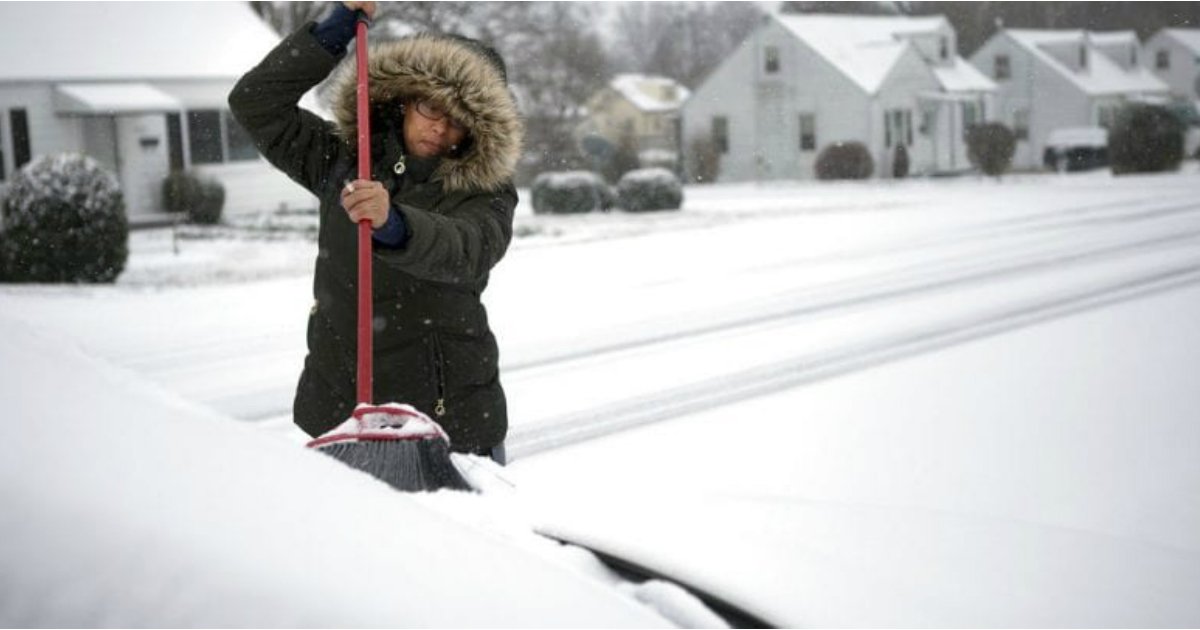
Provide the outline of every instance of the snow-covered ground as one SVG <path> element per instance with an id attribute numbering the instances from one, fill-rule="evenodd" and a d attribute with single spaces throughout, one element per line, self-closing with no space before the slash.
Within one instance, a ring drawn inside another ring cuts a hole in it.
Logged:
<path id="1" fill-rule="evenodd" d="M 331 582 L 359 574 L 407 585 L 431 572 L 400 568 L 414 543 L 395 523 L 410 520 L 439 545 L 420 552 L 422 561 L 456 567 L 434 571 L 431 584 L 502 570 L 524 553 L 539 568 L 492 577 L 519 592 L 562 569 L 579 578 L 561 587 L 587 589 L 616 579 L 562 549 L 545 549 L 519 522 L 629 558 L 782 625 L 1143 626 L 1200 625 L 1200 387 L 1194 373 L 1200 349 L 1200 177 L 1193 164 L 1178 174 L 1114 178 L 1106 173 L 862 184 L 785 184 L 689 187 L 683 212 L 549 217 L 519 209 L 516 241 L 485 295 L 500 347 L 512 422 L 508 476 L 518 488 L 520 510 L 444 494 L 399 498 L 309 456 L 287 418 L 301 359 L 315 245 L 303 232 L 271 230 L 279 222 L 305 224 L 306 217 L 264 217 L 209 237 L 173 239 L 169 230 L 134 233 L 129 267 L 115 287 L 0 286 L 4 409 L 3 493 L 22 509 L 0 516 L 0 609 L 21 624 L 338 624 L 392 623 L 646 625 L 664 618 L 629 601 L 689 601 L 624 589 L 591 591 L 575 618 L 554 606 L 522 617 L 489 598 L 495 616 L 374 616 L 315 602 Z M 326 544 L 349 521 L 362 524 L 382 560 L 316 552 L 333 577 L 304 579 L 287 551 Z M 275 575 L 308 604 L 231 606 L 224 617 L 199 615 L 197 602 L 241 599 Z M 53 584 L 72 565 L 82 586 L 55 600 Z M 501 540 L 481 570 L 473 550 L 481 537 Z M 92 544 L 68 543 L 89 521 L 101 524 Z M 172 453 L 143 459 L 139 444 L 174 443 Z M 130 547 L 144 538 L 154 562 L 129 560 Z M 159 584 L 169 577 L 191 598 L 180 604 Z"/>

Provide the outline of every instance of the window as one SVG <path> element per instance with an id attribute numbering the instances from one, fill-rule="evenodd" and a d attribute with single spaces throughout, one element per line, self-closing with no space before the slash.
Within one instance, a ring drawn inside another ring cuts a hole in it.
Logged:
<path id="1" fill-rule="evenodd" d="M 203 164 L 222 163 L 224 159 L 224 154 L 220 128 L 220 110 L 195 110 L 187 112 L 188 120 L 188 143 L 190 148 L 192 164 Z"/>
<path id="2" fill-rule="evenodd" d="M 936 116 L 935 111 L 930 109 L 923 109 L 921 113 L 919 133 L 924 136 L 928 136 L 932 134 L 934 127 Z"/>
<path id="3" fill-rule="evenodd" d="M 1014 111 L 1013 124 L 1013 130 L 1015 138 L 1017 141 L 1028 140 L 1029 134 L 1030 109 L 1026 108 L 1021 108 Z"/>
<path id="4" fill-rule="evenodd" d="M 719 116 L 712 119 L 712 137 L 713 143 L 718 153 L 725 154 L 729 152 L 729 126 L 728 119 L 723 116 Z"/>
<path id="5" fill-rule="evenodd" d="M 911 146 L 913 142 L 912 123 L 912 114 L 911 110 L 896 109 L 884 111 L 885 146 L 889 148 L 895 143 Z"/>
<path id="6" fill-rule="evenodd" d="M 1134 67 L 1138 65 L 1138 51 L 1137 47 L 1130 47 L 1130 65 Z"/>
<path id="7" fill-rule="evenodd" d="M 977 103 L 972 102 L 962 103 L 962 107 L 963 129 L 965 133 L 968 130 L 979 122 L 979 111 Z"/>
<path id="8" fill-rule="evenodd" d="M 800 151 L 814 151 L 817 145 L 815 123 L 815 114 L 809 113 L 802 113 L 799 117 L 799 129 L 800 133 L 799 142 Z"/>
<path id="9" fill-rule="evenodd" d="M 1081 46 L 1079 50 L 1079 65 L 1081 69 L 1087 69 L 1088 63 L 1087 46 Z"/>
<path id="10" fill-rule="evenodd" d="M 212 110 L 191 110 L 187 112 L 187 134 L 192 164 L 216 164 L 235 161 L 244 161 L 257 159 L 258 153 L 248 134 L 237 124 L 228 111 Z"/>
<path id="11" fill-rule="evenodd" d="M 939 55 L 942 60 L 945 60 L 949 58 L 948 41 L 947 37 L 940 37 Z"/>
<path id="12" fill-rule="evenodd" d="M 13 170 L 19 169 L 31 160 L 31 151 L 27 112 L 24 108 L 10 109 L 10 128 L 13 150 Z"/>
<path id="13" fill-rule="evenodd" d="M 774 46 L 767 46 L 764 51 L 765 65 L 765 72 L 768 74 L 772 74 L 777 73 L 780 69 L 780 55 L 778 47 Z"/>
<path id="14" fill-rule="evenodd" d="M 229 161 L 247 161 L 257 159 L 259 154 L 250 136 L 232 116 L 230 112 L 226 111 L 222 113 L 225 123 Z"/>
<path id="15" fill-rule="evenodd" d="M 1003 80 L 1011 78 L 1011 70 L 1010 59 L 1008 55 L 996 55 L 994 58 L 994 78 L 998 80 Z"/>
<path id="16" fill-rule="evenodd" d="M 1106 129 L 1110 129 L 1115 122 L 1118 106 L 1114 105 L 1101 105 L 1097 107 L 1097 125 Z"/>
<path id="17" fill-rule="evenodd" d="M 1163 49 L 1156 51 L 1155 62 L 1155 68 L 1159 70 L 1166 70 L 1170 68 L 1170 55 L 1168 50 Z"/>

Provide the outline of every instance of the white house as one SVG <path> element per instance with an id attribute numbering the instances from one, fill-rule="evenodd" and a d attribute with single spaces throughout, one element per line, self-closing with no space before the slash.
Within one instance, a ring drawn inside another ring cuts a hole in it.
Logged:
<path id="1" fill-rule="evenodd" d="M 1200 103 L 1200 29 L 1167 28 L 1160 31 L 1147 40 L 1143 46 L 1142 65 L 1167 84 L 1173 98 Z"/>
<path id="2" fill-rule="evenodd" d="M 763 23 L 704 82 L 683 107 L 684 142 L 711 136 L 719 153 L 719 181 L 735 181 L 812 178 L 818 152 L 827 145 L 847 141 L 865 143 L 874 159 L 876 176 L 890 177 L 897 145 L 905 145 L 913 173 L 927 173 L 968 169 L 964 129 L 985 119 L 994 84 L 956 54 L 956 32 L 943 16 L 924 17 L 772 14 L 764 17 Z"/>
<path id="3" fill-rule="evenodd" d="M 226 96 L 240 75 L 255 65 L 280 39 L 244 2 L 0 2 L 0 181 L 8 179 L 14 171 L 37 155 L 83 151 L 119 176 L 132 222 L 160 216 L 161 182 L 171 169 L 191 169 L 221 179 L 227 191 L 225 213 L 312 205 L 311 195 L 268 166 L 227 111 Z"/>
<path id="4" fill-rule="evenodd" d="M 971 62 L 994 80 L 997 86 L 995 119 L 1013 128 L 1018 138 L 1014 168 L 1037 168 L 1042 165 L 1047 139 L 1056 130 L 1088 128 L 1109 128 L 1120 106 L 1128 101 L 1165 100 L 1168 87 L 1143 67 L 1141 47 L 1133 31 L 1097 33 L 1080 30 L 1048 30 L 1004 29 L 993 36 L 971 56 Z"/>

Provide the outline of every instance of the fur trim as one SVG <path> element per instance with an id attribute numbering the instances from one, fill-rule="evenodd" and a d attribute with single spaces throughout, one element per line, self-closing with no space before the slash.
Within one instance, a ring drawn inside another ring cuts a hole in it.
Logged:
<path id="1" fill-rule="evenodd" d="M 422 34 L 391 42 L 370 45 L 368 54 L 369 92 L 373 116 L 379 115 L 379 104 L 394 104 L 413 98 L 431 100 L 468 128 L 471 144 L 463 155 L 443 158 L 433 178 L 442 180 L 445 192 L 479 189 L 495 190 L 512 179 L 521 153 L 524 128 L 513 98 L 498 70 L 467 43 L 436 35 Z M 356 83 L 354 54 L 350 54 L 343 62 L 333 81 L 331 109 L 341 137 L 352 145 L 356 142 Z M 385 128 L 372 119 L 372 133 Z"/>

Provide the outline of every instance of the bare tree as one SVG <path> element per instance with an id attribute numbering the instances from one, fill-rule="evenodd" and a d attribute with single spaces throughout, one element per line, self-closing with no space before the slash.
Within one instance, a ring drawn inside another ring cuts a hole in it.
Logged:
<path id="1" fill-rule="evenodd" d="M 617 37 L 610 54 L 616 64 L 624 70 L 667 76 L 693 89 L 734 50 L 762 19 L 761 10 L 753 3 L 721 2 L 668 2 L 636 3 L 632 2 L 621 6 L 617 16 Z"/>
<path id="2" fill-rule="evenodd" d="M 311 2 L 251 1 L 250 6 L 273 30 L 281 36 L 289 35 L 308 21 L 320 19 L 329 8 L 332 3 L 323 1 Z"/>

